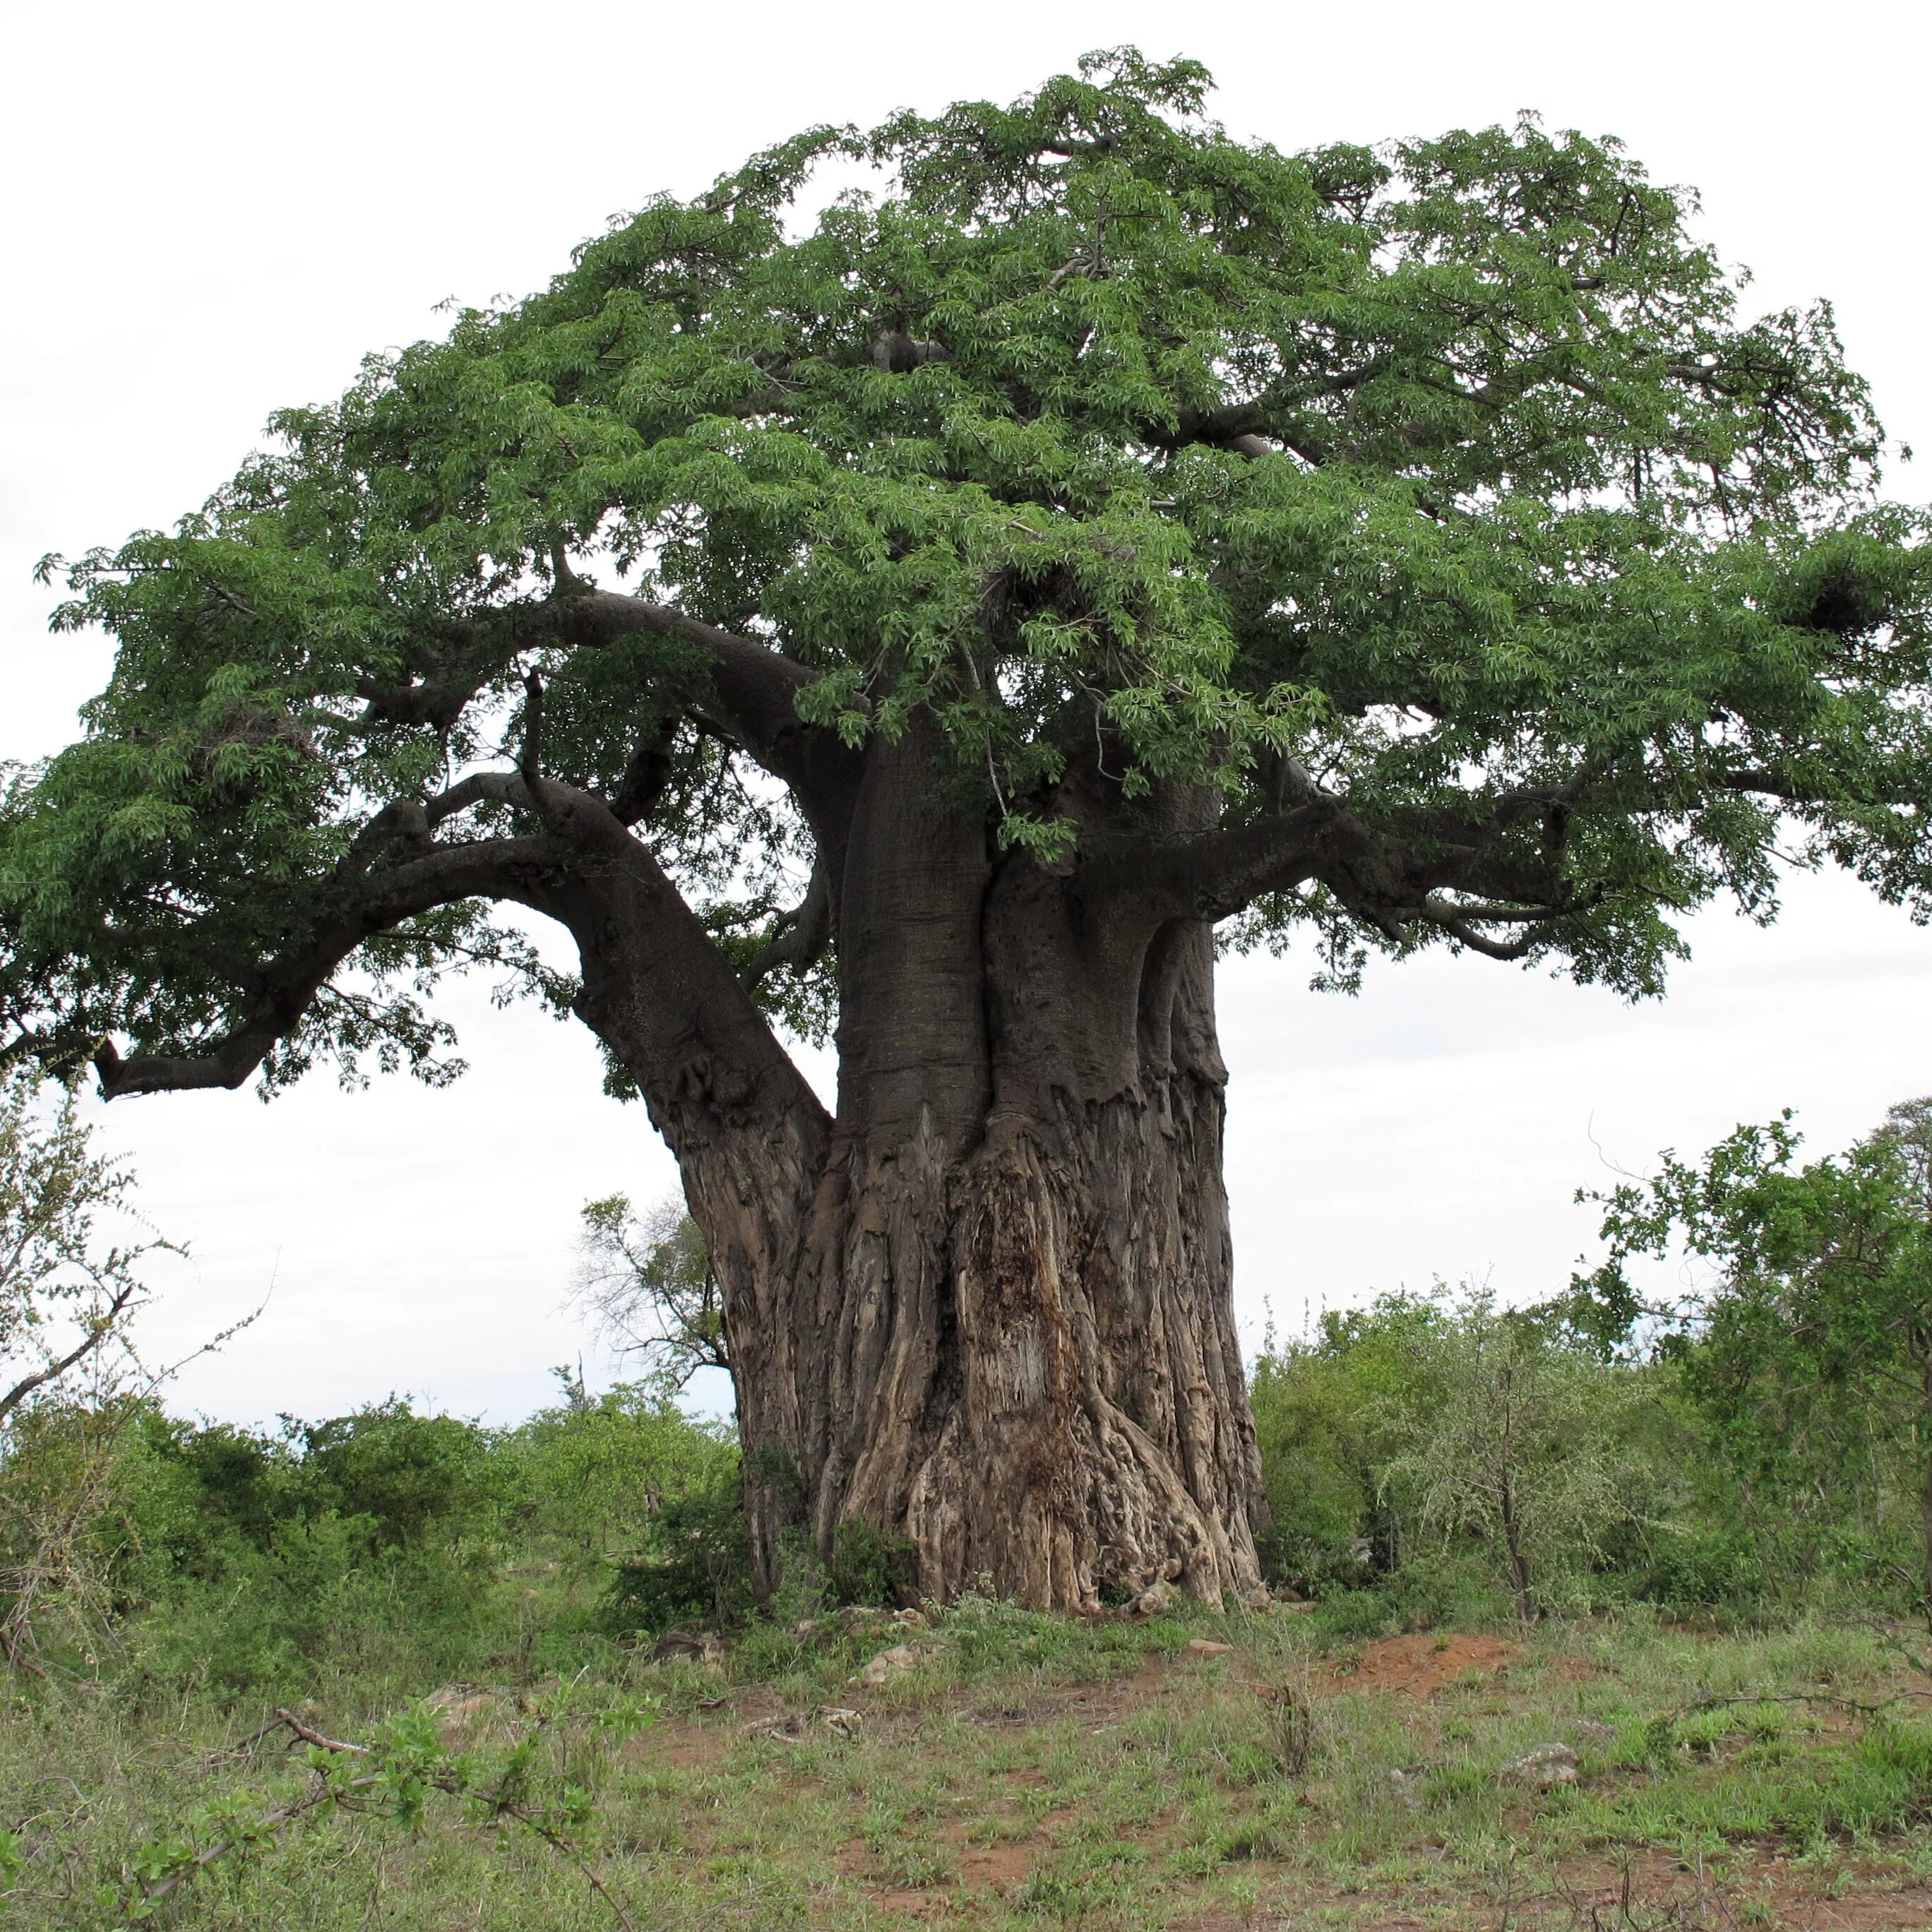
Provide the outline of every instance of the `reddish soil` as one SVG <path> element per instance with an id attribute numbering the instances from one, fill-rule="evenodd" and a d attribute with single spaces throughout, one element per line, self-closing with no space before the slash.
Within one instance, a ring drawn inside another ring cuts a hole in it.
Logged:
<path id="1" fill-rule="evenodd" d="M 1524 1928 L 1637 1925 L 1708 1927 L 1712 1932 L 1741 1932 L 1744 1927 L 1781 1928 L 1783 1932 L 1921 1932 L 1932 1922 L 1932 1888 L 1870 1876 L 1861 1878 L 1856 1894 L 1824 1897 L 1810 1875 L 1793 1870 L 1783 1847 L 1769 1844 L 1730 1847 L 1721 1871 L 1699 1871 L 1660 1849 L 1636 1847 L 1630 1855 L 1628 1875 L 1598 1862 L 1562 1872 L 1550 1888 L 1521 1901 L 1515 1922 Z"/>
<path id="2" fill-rule="evenodd" d="M 962 1884 L 969 1889 L 985 1887 L 1003 1892 L 1020 1883 L 1028 1876 L 1030 1856 L 1024 1845 L 1005 1842 L 988 1845 L 964 1844 L 958 1851 L 958 1868 Z"/>
<path id="3" fill-rule="evenodd" d="M 632 1760 L 655 1768 L 706 1770 L 718 1766 L 744 1738 L 749 1725 L 783 1714 L 786 1706 L 779 1700 L 761 1691 L 721 1696 L 712 1708 L 669 1718 L 647 1728 L 626 1744 L 624 1754 Z"/>
<path id="4" fill-rule="evenodd" d="M 706 1770 L 719 1765 L 730 1749 L 734 1741 L 727 1732 L 692 1730 L 659 1730 L 646 1742 L 631 1747 L 628 1754 L 647 1762 L 653 1768 Z"/>
<path id="5" fill-rule="evenodd" d="M 985 1845 L 968 1840 L 963 1825 L 943 1826 L 939 1834 L 952 1850 L 957 1880 L 927 1891 L 875 1885 L 869 1894 L 879 1906 L 922 1917 L 952 1913 L 961 1903 L 959 1895 L 984 1890 L 1002 1895 L 1022 1883 L 1029 1874 L 1031 1854 L 1026 1844 L 1006 1840 Z M 844 1846 L 838 1861 L 842 1875 L 863 1882 L 873 1875 L 872 1861 L 861 1841 L 854 1838 Z"/>
<path id="6" fill-rule="evenodd" d="M 1370 1642 L 1353 1666 L 1339 1664 L 1331 1680 L 1333 1688 L 1356 1689 L 1420 1698 L 1430 1697 L 1475 1673 L 1484 1678 L 1503 1676 L 1521 1646 L 1491 1636 L 1461 1634 L 1443 1636 L 1425 1633 Z"/>

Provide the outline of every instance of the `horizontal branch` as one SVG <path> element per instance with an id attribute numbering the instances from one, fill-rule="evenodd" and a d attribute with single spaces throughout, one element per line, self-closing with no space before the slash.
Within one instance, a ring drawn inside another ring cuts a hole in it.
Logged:
<path id="1" fill-rule="evenodd" d="M 482 841 L 437 848 L 382 872 L 365 874 L 301 944 L 248 974 L 254 994 L 247 1010 L 226 1035 L 200 1053 L 137 1055 L 124 1060 L 111 1040 L 97 1048 L 94 1064 L 106 1098 L 157 1091 L 239 1087 L 254 1074 L 279 1040 L 296 1025 L 331 976 L 369 938 L 438 907 L 477 897 L 530 898 L 530 881 L 562 854 L 560 844 L 551 838 L 527 838 Z"/>
<path id="2" fill-rule="evenodd" d="M 472 620 L 450 623 L 428 643 L 433 668 L 418 680 L 388 684 L 370 676 L 358 680 L 355 693 L 364 701 L 364 723 L 406 727 L 426 727 L 442 734 L 452 730 L 476 695 L 514 659 L 517 646 L 514 638 Z"/>
<path id="3" fill-rule="evenodd" d="M 672 694 L 677 709 L 701 706 L 704 725 L 738 746 L 791 790 L 823 842 L 838 844 L 856 781 L 857 759 L 833 731 L 808 723 L 797 714 L 797 699 L 815 674 L 766 644 L 704 622 L 670 605 L 590 588 L 563 566 L 556 570 L 556 594 L 538 602 L 448 626 L 429 646 L 433 668 L 418 681 L 388 684 L 365 679 L 358 686 L 366 722 L 449 730 L 483 689 L 512 668 L 519 653 L 547 640 L 592 650 L 633 636 L 675 637 L 697 647 L 706 670 L 700 686 Z"/>
<path id="4" fill-rule="evenodd" d="M 1116 850 L 1082 868 L 1077 889 L 1083 898 L 1130 898 L 1156 922 L 1178 918 L 1216 921 L 1236 914 L 1258 897 L 1292 889 L 1314 877 L 1337 850 L 1353 847 L 1366 836 L 1336 801 L 1325 800 L 1181 839 Z"/>
<path id="5" fill-rule="evenodd" d="M 193 1053 L 121 1054 L 111 1040 L 99 1048 L 94 1061 L 106 1097 L 164 1090 L 240 1086 L 331 988 L 329 980 L 367 939 L 437 906 L 476 898 L 514 901 L 559 922 L 576 940 L 582 975 L 572 1004 L 646 1095 L 656 1124 L 682 1158 L 694 1147 L 762 1144 L 776 1123 L 817 1145 L 829 1130 L 829 1118 L 731 966 L 653 855 L 599 796 L 542 774 L 535 737 L 525 744 L 521 769 L 471 774 L 434 799 L 386 807 L 355 848 L 353 865 L 314 889 L 321 906 L 314 925 L 274 960 L 230 970 L 238 1008 L 226 1033 Z M 436 845 L 432 829 L 469 806 L 488 802 L 540 819 L 544 830 L 531 836 Z M 392 850 L 404 855 L 385 870 L 380 864 Z"/>
<path id="6" fill-rule="evenodd" d="M 1528 955 L 1534 943 L 1534 935 L 1526 931 L 1509 940 L 1499 940 L 1481 932 L 1472 921 L 1472 912 L 1433 893 L 1426 896 L 1417 912 L 1420 919 L 1445 932 L 1460 944 L 1486 957 L 1504 962 L 1520 960 Z M 1514 922 L 1534 922 L 1556 916 L 1550 909 L 1500 910 L 1486 908 L 1474 916 L 1490 920 L 1506 920 Z"/>
<path id="7" fill-rule="evenodd" d="M 1376 826 L 1352 810 L 1345 798 L 1325 790 L 1297 760 L 1281 758 L 1274 784 L 1285 808 L 1256 818 L 1113 851 L 1082 871 L 1077 888 L 1083 898 L 1136 906 L 1146 919 L 1224 920 L 1266 896 L 1319 883 L 1351 912 L 1398 944 L 1421 925 L 1441 930 L 1470 950 L 1502 961 L 1523 958 L 1536 944 L 1533 928 L 1597 902 L 1578 898 L 1563 876 L 1569 824 L 1582 779 L 1559 788 L 1510 791 L 1492 801 L 1480 816 L 1455 817 L 1438 811 L 1396 826 Z M 1527 816 L 1544 818 L 1543 850 L 1532 857 L 1504 843 Z M 1485 929 L 1496 926 L 1520 929 L 1502 937 Z"/>
<path id="8" fill-rule="evenodd" d="M 1724 789 L 1774 798 L 1791 803 L 1814 802 L 1804 790 L 1783 775 L 1760 769 L 1718 773 L 1714 782 Z"/>
<path id="9" fill-rule="evenodd" d="M 1228 405 L 1214 411 L 1181 410 L 1170 429 L 1150 431 L 1149 438 L 1159 447 L 1172 449 L 1202 443 L 1252 458 L 1276 453 L 1273 446 L 1277 443 L 1313 467 L 1320 467 L 1328 454 L 1327 448 L 1301 430 L 1286 428 L 1268 406 L 1258 402 Z"/>

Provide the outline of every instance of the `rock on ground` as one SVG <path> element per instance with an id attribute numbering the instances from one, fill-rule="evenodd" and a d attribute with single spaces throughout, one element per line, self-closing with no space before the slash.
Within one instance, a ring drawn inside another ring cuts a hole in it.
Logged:
<path id="1" fill-rule="evenodd" d="M 1579 1760 L 1576 1751 L 1567 1744 L 1552 1742 L 1538 1746 L 1503 1766 L 1501 1775 L 1512 1781 L 1547 1789 L 1556 1785 L 1574 1783 L 1577 1779 Z"/>

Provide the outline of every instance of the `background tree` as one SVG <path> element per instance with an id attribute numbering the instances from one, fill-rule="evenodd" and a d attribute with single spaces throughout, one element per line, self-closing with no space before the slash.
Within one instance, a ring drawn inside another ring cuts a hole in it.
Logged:
<path id="1" fill-rule="evenodd" d="M 1204 118 L 1202 70 L 1097 55 L 1020 101 L 800 135 L 687 202 L 654 200 L 528 302 L 461 314 L 447 339 L 373 359 L 340 403 L 280 415 L 277 442 L 193 517 L 75 564 L 61 623 L 109 628 L 120 656 L 82 741 L 18 783 L 0 820 L 0 1013 L 18 1050 L 94 1062 L 109 1095 L 291 1080 L 320 1058 L 452 1071 L 424 992 L 447 970 L 503 969 L 588 1024 L 672 1147 L 722 1292 L 744 1440 L 752 1550 L 767 1581 L 790 1511 L 827 1551 L 842 1522 L 912 1541 L 923 1591 L 947 1596 L 982 1574 L 1030 1604 L 1084 1606 L 1167 1576 L 1211 1601 L 1257 1590 L 1261 1483 L 1231 1310 L 1214 947 L 1317 938 L 1328 984 L 1430 943 L 1654 992 L 1685 911 L 1721 892 L 1768 918 L 1778 852 L 1850 866 L 1890 897 L 1925 903 L 1927 562 L 1922 520 L 1874 496 L 1880 432 L 1822 307 L 1741 320 L 1736 280 L 1616 144 L 1518 126 L 1296 154 L 1236 140 Z M 836 1034 L 839 1092 L 826 1109 L 783 1051 L 773 1025 Z M 536 956 L 514 910 L 555 921 L 577 950 L 571 974 Z M 813 169 L 830 161 L 878 171 L 810 213 Z"/>
<path id="2" fill-rule="evenodd" d="M 1679 1363 L 1687 1390 L 1707 1418 L 1754 1514 L 1802 1527 L 1815 1506 L 1840 1510 L 1848 1490 L 1882 1515 L 1887 1490 L 1900 1486 L 1915 1498 L 1921 1532 L 1921 1579 L 1932 1616 L 1932 1102 L 1921 1099 L 1895 1106 L 1880 1127 L 1842 1156 L 1796 1166 L 1800 1139 L 1786 1116 L 1765 1126 L 1742 1126 L 1694 1166 L 1667 1154 L 1655 1178 L 1602 1196 L 1610 1258 L 1583 1288 L 1618 1323 L 1660 1313 L 1660 1346 Z M 1680 1241 L 1691 1256 L 1714 1264 L 1714 1278 L 1661 1310 L 1647 1310 L 1628 1276 L 1633 1256 L 1663 1257 Z"/>
<path id="3" fill-rule="evenodd" d="M 0 1658 L 36 1668 L 37 1626 L 52 1608 L 68 1623 L 98 1628 L 107 1598 L 91 1534 L 111 1502 L 118 1441 L 128 1424 L 130 1371 L 145 1394 L 158 1379 L 141 1371 L 129 1330 L 146 1296 L 141 1264 L 157 1250 L 176 1252 L 166 1241 L 134 1237 L 130 1178 L 123 1165 L 95 1151 L 70 1085 L 49 1108 L 38 1067 L 0 1067 Z"/>
<path id="4" fill-rule="evenodd" d="M 129 1356 L 130 1318 L 146 1298 L 140 1264 L 152 1252 L 178 1252 L 158 1238 L 132 1238 L 131 1178 L 123 1164 L 95 1152 L 70 1086 L 50 1110 L 40 1104 L 43 1083 L 36 1069 L 18 1064 L 0 1069 L 0 1438 L 22 1406 L 59 1395 L 68 1380 L 92 1368 L 111 1383 Z M 123 1238 L 112 1238 L 116 1222 Z"/>
<path id="5" fill-rule="evenodd" d="M 1498 1310 L 1487 1293 L 1472 1293 L 1450 1317 L 1415 1327 L 1408 1341 L 1412 1358 L 1400 1393 L 1385 1401 L 1378 1430 L 1391 1450 L 1378 1474 L 1381 1487 L 1406 1490 L 1421 1526 L 1452 1538 L 1469 1535 L 1480 1545 L 1523 1622 L 1533 1622 L 1599 1551 L 1602 1538 L 1629 1510 L 1621 1484 L 1620 1424 L 1636 1388 L 1585 1351 L 1562 1343 L 1544 1310 Z"/>
<path id="6" fill-rule="evenodd" d="M 1400 1570 L 1410 1553 L 1405 1514 L 1381 1477 L 1385 1459 L 1395 1452 L 1387 1439 L 1387 1420 L 1415 1406 L 1413 1379 L 1430 1352 L 1420 1344 L 1423 1335 L 1450 1318 L 1438 1294 L 1381 1294 L 1367 1307 L 1322 1312 L 1311 1334 L 1283 1341 L 1270 1328 L 1253 1365 L 1250 1386 L 1270 1524 L 1263 1545 L 1272 1576 L 1318 1594 Z"/>
<path id="7" fill-rule="evenodd" d="M 668 1198 L 640 1214 L 634 1211 L 628 1197 L 620 1194 L 591 1202 L 583 1208 L 582 1256 L 576 1298 L 620 1352 L 642 1354 L 673 1391 L 682 1390 L 701 1368 L 731 1369 L 722 1290 L 700 1230 L 679 1200 Z"/>

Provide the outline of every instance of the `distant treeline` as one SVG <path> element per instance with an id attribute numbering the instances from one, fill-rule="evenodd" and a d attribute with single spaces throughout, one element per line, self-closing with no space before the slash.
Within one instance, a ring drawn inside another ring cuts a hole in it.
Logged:
<path id="1" fill-rule="evenodd" d="M 1736 1132 L 1694 1164 L 1666 1155 L 1654 1178 L 1598 1196 L 1606 1260 L 1541 1306 L 1505 1311 L 1480 1294 L 1385 1295 L 1362 1311 L 1324 1316 L 1312 1335 L 1264 1350 L 1252 1393 L 1274 1519 L 1269 1544 L 1277 1576 L 1328 1599 L 1352 1594 L 1369 1623 L 1400 1606 L 1419 1616 L 1500 1592 L 1521 1616 L 1646 1604 L 1672 1616 L 1760 1619 L 1810 1607 L 1924 1613 L 1932 1604 L 1932 1102 L 1898 1106 L 1877 1130 L 1841 1156 L 1803 1164 L 1789 1118 Z M 1674 1263 L 1672 1292 L 1646 1298 L 1633 1264 Z"/>
<path id="2" fill-rule="evenodd" d="M 1804 1612 L 1924 1612 L 1932 1515 L 1932 1106 L 1898 1107 L 1876 1132 L 1844 1155 L 1804 1165 L 1788 1123 L 1739 1131 L 1702 1157 L 1600 1196 L 1606 1260 L 1540 1306 L 1504 1310 L 1480 1293 L 1389 1295 L 1262 1349 L 1251 1386 L 1271 1517 L 1264 1546 L 1278 1588 L 1313 1599 L 1336 1634 L 1461 1619 L 1619 1612 L 1762 1623 Z M 650 1373 L 594 1398 L 566 1376 L 557 1402 L 515 1428 L 494 1429 L 392 1400 L 339 1418 L 257 1431 L 171 1417 L 149 1384 L 52 1382 L 0 1420 L 0 1644 L 17 1667 L 242 1692 L 290 1690 L 340 1673 L 368 1684 L 568 1670 L 599 1648 L 641 1633 L 722 1629 L 754 1618 L 732 1431 L 681 1410 L 675 1392 L 694 1361 L 727 1358 L 722 1330 L 679 1352 L 708 1309 L 702 1247 L 669 1223 L 635 1250 L 660 1336 Z M 912 1588 L 906 1549 L 858 1525 L 825 1557 L 799 1534 L 773 1625 L 832 1603 L 885 1601 Z M 1636 1263 L 1670 1260 L 1690 1286 L 1661 1299 L 1640 1293 Z M 598 1204 L 614 1228 L 626 1226 L 622 1204 Z"/>

